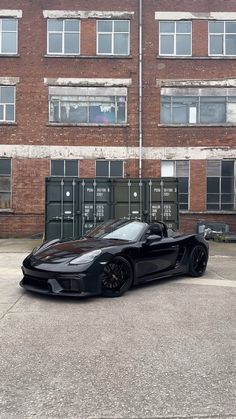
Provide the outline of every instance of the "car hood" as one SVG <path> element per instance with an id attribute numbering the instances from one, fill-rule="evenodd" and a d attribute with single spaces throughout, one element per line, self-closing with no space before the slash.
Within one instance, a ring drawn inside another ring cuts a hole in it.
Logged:
<path id="1" fill-rule="evenodd" d="M 121 240 L 107 239 L 99 239 L 85 238 L 80 240 L 66 241 L 57 241 L 55 244 L 55 240 L 52 244 L 48 243 L 43 244 L 36 252 L 33 252 L 34 259 L 42 262 L 53 263 L 59 263 L 63 261 L 68 261 L 81 255 L 90 252 L 94 250 L 112 247 L 117 246 L 121 246 L 128 243 L 128 241 Z"/>

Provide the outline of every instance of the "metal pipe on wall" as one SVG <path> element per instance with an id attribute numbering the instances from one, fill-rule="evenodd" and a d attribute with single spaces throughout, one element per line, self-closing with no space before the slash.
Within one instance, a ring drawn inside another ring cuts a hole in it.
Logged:
<path id="1" fill-rule="evenodd" d="M 142 168 L 143 146 L 143 134 L 142 119 L 143 97 L 143 59 L 142 46 L 143 42 L 142 37 L 143 27 L 143 5 L 142 0 L 139 0 L 139 178 L 142 178 Z"/>

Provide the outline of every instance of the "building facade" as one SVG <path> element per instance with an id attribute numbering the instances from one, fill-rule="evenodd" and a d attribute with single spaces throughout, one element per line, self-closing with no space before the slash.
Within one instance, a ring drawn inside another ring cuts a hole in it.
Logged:
<path id="1" fill-rule="evenodd" d="M 180 228 L 185 231 L 195 231 L 197 222 L 204 220 L 225 222 L 236 232 L 236 188 L 235 184 L 236 160 L 236 0 L 187 0 L 119 0 L 63 0 L 59 1 L 33 0 L 2 0 L 0 7 L 0 237 L 32 235 L 43 231 L 45 211 L 45 176 L 68 176 L 85 178 L 106 177 L 142 178 L 177 177 L 179 181 Z"/>

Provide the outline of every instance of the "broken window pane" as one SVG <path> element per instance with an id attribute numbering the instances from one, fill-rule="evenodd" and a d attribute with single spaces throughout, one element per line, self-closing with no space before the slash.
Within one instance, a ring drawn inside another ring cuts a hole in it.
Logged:
<path id="1" fill-rule="evenodd" d="M 125 123 L 127 118 L 126 115 L 126 109 L 127 105 L 126 96 L 89 96 L 71 96 L 51 97 L 50 104 L 50 121 L 54 122 L 77 123 L 113 124 Z M 91 94 L 94 90 L 92 87 Z"/>

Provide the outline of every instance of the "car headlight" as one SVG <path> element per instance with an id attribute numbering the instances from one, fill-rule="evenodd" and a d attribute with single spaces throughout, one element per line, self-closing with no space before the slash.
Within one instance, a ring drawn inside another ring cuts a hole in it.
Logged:
<path id="1" fill-rule="evenodd" d="M 80 264 L 89 263 L 94 260 L 94 258 L 101 254 L 101 250 L 99 249 L 92 251 L 84 254 L 74 259 L 69 262 L 70 265 L 76 265 Z"/>

